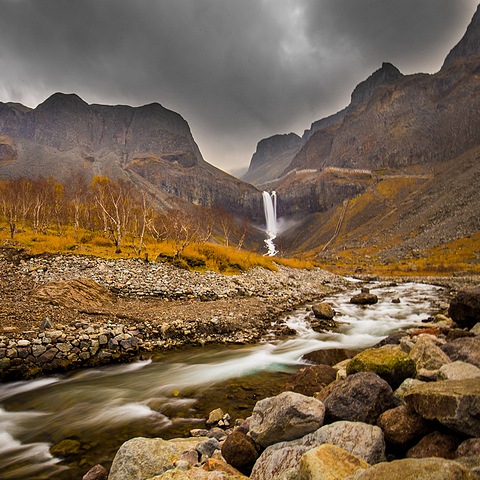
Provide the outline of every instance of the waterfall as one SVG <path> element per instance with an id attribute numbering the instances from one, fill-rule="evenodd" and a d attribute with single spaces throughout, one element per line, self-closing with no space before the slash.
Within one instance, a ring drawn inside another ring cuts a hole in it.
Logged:
<path id="1" fill-rule="evenodd" d="M 274 256 L 277 252 L 276 248 L 273 242 L 277 235 L 277 199 L 276 192 L 272 191 L 271 193 L 265 191 L 261 194 L 263 195 L 263 200 L 266 223 L 266 230 L 268 237 L 265 241 L 268 250 L 267 253 L 268 256 Z"/>

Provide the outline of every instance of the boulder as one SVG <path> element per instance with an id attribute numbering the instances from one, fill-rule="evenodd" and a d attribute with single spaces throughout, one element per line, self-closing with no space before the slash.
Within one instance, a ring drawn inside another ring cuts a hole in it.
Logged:
<path id="1" fill-rule="evenodd" d="M 454 461 L 437 458 L 430 458 L 426 459 L 405 459 L 382 463 L 372 466 L 354 477 L 355 480 L 377 480 L 381 479 L 396 480 L 468 480 L 479 479 L 474 473 Z"/>
<path id="2" fill-rule="evenodd" d="M 407 378 L 393 393 L 394 402 L 395 406 L 406 405 L 405 398 L 405 394 L 409 391 L 415 386 L 424 384 L 425 382 L 417 379 Z"/>
<path id="3" fill-rule="evenodd" d="M 363 305 L 369 305 L 376 304 L 378 301 L 378 297 L 374 294 L 368 292 L 364 292 L 355 295 L 350 299 L 350 303 L 354 304 Z"/>
<path id="4" fill-rule="evenodd" d="M 196 446 L 195 445 L 195 450 L 199 453 L 200 457 L 204 456 L 208 458 L 212 457 L 215 451 L 221 449 L 220 442 L 215 438 L 208 438 L 208 439 L 198 442 Z"/>
<path id="5" fill-rule="evenodd" d="M 98 464 L 97 464 L 88 471 L 82 478 L 82 480 L 107 480 L 108 476 L 108 472 L 107 471 L 102 465 Z"/>
<path id="6" fill-rule="evenodd" d="M 441 347 L 442 351 L 453 361 L 459 360 L 470 363 L 480 369 L 480 337 L 478 336 L 473 338 L 459 338 L 451 342 L 447 343 Z"/>
<path id="7" fill-rule="evenodd" d="M 334 445 L 343 449 L 364 461 L 371 464 L 385 461 L 385 445 L 383 433 L 379 427 L 358 422 L 337 422 L 330 425 L 326 425 L 314 432 L 294 441 L 277 443 L 266 448 L 255 464 L 251 474 L 251 480 L 270 480 L 278 477 L 288 470 L 298 470 L 301 457 L 310 450 L 324 444 Z"/>
<path id="8" fill-rule="evenodd" d="M 393 393 L 391 388 L 386 381 L 382 379 L 377 375 L 371 372 L 361 372 L 350 376 L 346 380 L 339 382 L 324 401 L 328 421 L 347 420 L 375 424 L 381 413 L 393 407 Z"/>
<path id="9" fill-rule="evenodd" d="M 221 408 L 217 408 L 209 413 L 209 416 L 207 420 L 206 419 L 206 424 L 209 426 L 213 425 L 218 424 L 218 422 L 222 420 L 225 414 Z"/>
<path id="10" fill-rule="evenodd" d="M 406 458 L 423 458 L 438 457 L 448 459 L 455 459 L 455 453 L 460 442 L 457 437 L 436 431 L 424 437 L 413 447 L 408 450 L 406 454 Z"/>
<path id="11" fill-rule="evenodd" d="M 184 451 L 195 449 L 197 443 L 207 439 L 202 437 L 179 439 L 175 439 L 167 441 L 160 438 L 146 438 L 138 437 L 129 440 L 121 445 L 114 458 L 110 471 L 108 480 L 128 480 L 147 479 L 159 473 L 165 466 L 174 464 L 181 456 Z"/>
<path id="12" fill-rule="evenodd" d="M 470 328 L 474 327 L 476 323 L 480 321 L 480 287 L 477 288 L 459 291 L 451 301 L 448 313 L 454 322 L 461 328 Z"/>
<path id="13" fill-rule="evenodd" d="M 86 279 L 78 279 L 55 281 L 50 281 L 42 285 L 33 291 L 32 298 L 38 301 L 73 309 L 92 314 L 102 313 L 106 312 L 113 307 L 117 301 L 116 296 L 109 290 L 93 280 L 84 278 Z"/>
<path id="14" fill-rule="evenodd" d="M 445 364 L 439 369 L 437 377 L 438 380 L 463 380 L 469 378 L 476 378 L 480 377 L 480 368 L 477 367 L 469 363 L 463 362 L 458 360 L 449 364 Z"/>
<path id="15" fill-rule="evenodd" d="M 302 356 L 302 360 L 308 362 L 315 364 L 322 364 L 326 365 L 333 366 L 342 361 L 348 359 L 353 358 L 358 352 L 354 350 L 343 349 L 338 348 L 319 350 L 310 352 Z"/>
<path id="16" fill-rule="evenodd" d="M 379 416 L 377 424 L 382 430 L 388 442 L 399 445 L 404 445 L 418 439 L 432 431 L 432 424 L 419 415 L 410 407 L 403 405 L 386 411 Z"/>
<path id="17" fill-rule="evenodd" d="M 330 366 L 326 365 L 316 365 L 314 366 L 304 367 L 290 376 L 286 383 L 285 390 L 303 394 L 303 395 L 312 396 L 316 393 L 320 392 L 325 386 L 335 381 L 337 371 Z"/>
<path id="18" fill-rule="evenodd" d="M 315 318 L 323 320 L 332 320 L 334 317 L 336 312 L 335 311 L 330 304 L 324 302 L 317 305 L 314 305 L 312 308 Z"/>
<path id="19" fill-rule="evenodd" d="M 347 366 L 347 374 L 350 375 L 360 372 L 372 372 L 376 374 L 390 385 L 395 390 L 407 378 L 414 377 L 416 373 L 416 365 L 412 358 L 398 348 L 371 348 L 360 353 L 351 360 Z"/>
<path id="20" fill-rule="evenodd" d="M 417 370 L 418 372 L 422 369 L 429 370 L 438 370 L 443 365 L 451 362 L 451 360 L 447 354 L 445 354 L 443 350 L 438 347 L 435 340 L 429 335 L 420 335 L 409 354 L 411 358 L 415 361 Z"/>
<path id="21" fill-rule="evenodd" d="M 237 470 L 227 463 L 223 461 L 217 459 L 209 458 L 203 466 L 203 470 L 208 472 L 219 471 L 224 472 L 230 476 L 239 476 L 243 475 Z"/>
<path id="22" fill-rule="evenodd" d="M 466 440 L 459 445 L 455 454 L 455 458 L 462 457 L 476 457 L 480 458 L 480 438 L 471 438 Z"/>
<path id="23" fill-rule="evenodd" d="M 314 431 L 323 425 L 325 413 L 325 407 L 323 403 L 316 399 L 292 392 L 284 392 L 275 397 L 270 397 L 257 402 L 253 410 L 250 423 L 250 434 L 253 440 L 260 444 L 262 447 L 266 447 L 274 443 L 296 439 L 301 437 L 308 433 Z"/>
<path id="24" fill-rule="evenodd" d="M 461 433 L 471 436 L 480 436 L 480 378 L 460 380 L 450 380 L 427 383 L 412 388 L 405 396 L 405 400 L 407 404 L 414 408 L 417 413 L 428 420 L 436 420 L 444 425 Z"/>
<path id="25" fill-rule="evenodd" d="M 337 479 L 342 479 L 351 476 L 360 468 L 364 469 L 369 467 L 368 464 L 357 457 L 334 445 L 325 444 L 318 447 L 311 449 L 302 456 L 300 462 L 300 474 L 302 479 L 314 480 Z"/>
<path id="26" fill-rule="evenodd" d="M 250 437 L 237 430 L 230 434 L 226 439 L 221 447 L 222 455 L 226 462 L 242 472 L 245 472 L 252 468 L 259 455 L 254 442 Z"/>

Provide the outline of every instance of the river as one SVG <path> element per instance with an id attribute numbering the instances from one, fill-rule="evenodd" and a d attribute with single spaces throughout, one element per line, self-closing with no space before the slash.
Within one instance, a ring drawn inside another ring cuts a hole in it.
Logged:
<path id="1" fill-rule="evenodd" d="M 261 342 L 253 346 L 193 348 L 159 354 L 145 360 L 123 365 L 79 370 L 66 375 L 57 375 L 31 381 L 0 384 L 0 479 L 79 479 L 93 465 L 101 463 L 108 467 L 117 449 L 124 441 L 136 436 L 160 436 L 166 439 L 186 435 L 191 428 L 202 428 L 208 412 L 219 406 L 234 419 L 247 417 L 258 399 L 280 393 L 289 375 L 302 366 L 301 355 L 311 351 L 336 347 L 359 349 L 368 348 L 389 334 L 419 324 L 428 317 L 437 313 L 446 302 L 446 292 L 441 288 L 429 285 L 408 283 L 391 286 L 378 283 L 370 285 L 372 293 L 378 294 L 379 304 L 366 307 L 349 304 L 353 292 L 340 293 L 327 298 L 337 312 L 336 319 L 340 326 L 336 333 L 316 333 L 309 326 L 309 315 L 305 307 L 283 318 L 283 322 L 297 331 L 297 335 L 278 339 L 268 336 Z M 79 451 L 63 461 L 50 455 L 49 447 L 65 439 L 74 440 Z M 392 298 L 399 298 L 401 303 L 392 303 Z"/>

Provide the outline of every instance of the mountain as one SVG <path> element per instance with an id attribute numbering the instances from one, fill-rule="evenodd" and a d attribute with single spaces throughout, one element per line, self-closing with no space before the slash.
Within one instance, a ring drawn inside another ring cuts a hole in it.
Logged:
<path id="1" fill-rule="evenodd" d="M 139 107 L 88 104 L 75 94 L 55 93 L 34 109 L 12 103 L 0 103 L 0 179 L 54 175 L 59 182 L 65 180 L 71 173 L 82 171 L 89 182 L 95 175 L 104 175 L 114 179 L 129 178 L 140 188 L 146 189 L 155 195 L 159 204 L 170 205 L 175 204 L 177 198 L 193 204 L 208 207 L 221 207 L 235 214 L 259 220 L 263 214 L 261 195 L 256 188 L 229 175 L 206 162 L 194 140 L 187 122 L 178 114 L 155 103 Z"/>
<path id="2" fill-rule="evenodd" d="M 441 70 L 433 75 L 424 74 L 404 75 L 388 62 L 356 87 L 347 108 L 329 121 L 319 121 L 320 128 L 311 134 L 283 172 L 268 187 L 277 191 L 279 215 L 297 220 L 296 227 L 284 232 L 282 242 L 293 252 L 351 249 L 372 246 L 399 252 L 404 248 L 431 248 L 480 231 L 480 193 L 478 189 L 480 140 L 480 124 L 477 120 L 480 110 L 480 13 L 478 8 L 464 37 L 448 56 Z"/>

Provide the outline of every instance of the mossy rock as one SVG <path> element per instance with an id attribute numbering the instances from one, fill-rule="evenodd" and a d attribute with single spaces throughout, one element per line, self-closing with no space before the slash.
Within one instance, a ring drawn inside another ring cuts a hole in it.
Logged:
<path id="1" fill-rule="evenodd" d="M 71 439 L 65 439 L 57 444 L 51 447 L 49 451 L 51 455 L 60 458 L 65 458 L 69 456 L 77 454 L 80 451 L 81 445 L 79 441 Z"/>
<path id="2" fill-rule="evenodd" d="M 416 368 L 414 360 L 407 354 L 398 349 L 386 348 L 371 348 L 360 353 L 353 358 L 347 366 L 347 374 L 350 375 L 360 372 L 373 372 L 386 381 L 394 390 L 407 378 L 414 378 L 416 374 Z"/>

